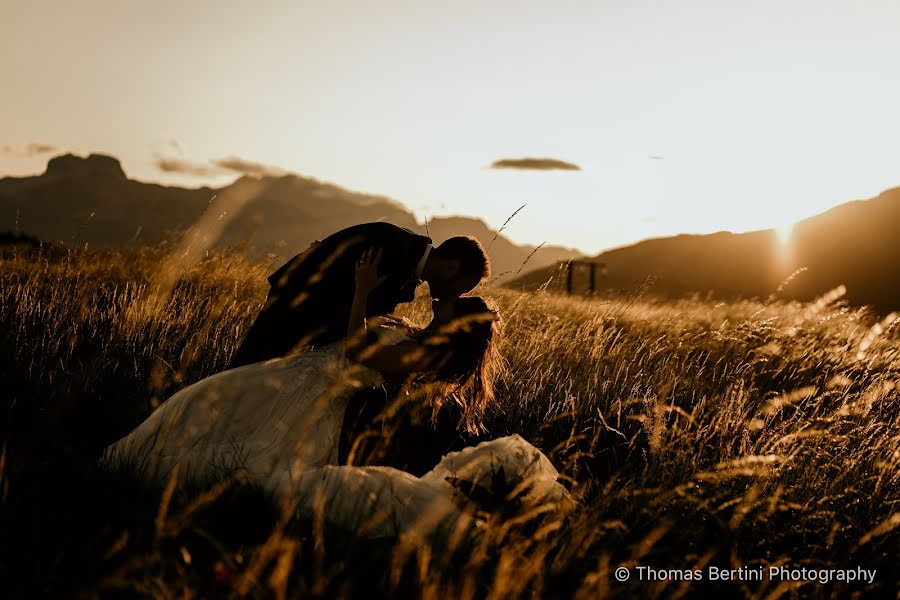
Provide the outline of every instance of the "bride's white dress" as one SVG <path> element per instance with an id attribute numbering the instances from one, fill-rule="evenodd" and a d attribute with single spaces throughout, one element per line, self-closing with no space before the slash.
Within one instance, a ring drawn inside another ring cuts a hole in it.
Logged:
<path id="1" fill-rule="evenodd" d="M 420 478 L 393 468 L 337 466 L 338 441 L 347 405 L 357 389 L 381 384 L 380 374 L 345 359 L 341 342 L 313 351 L 253 364 L 218 373 L 182 389 L 165 402 L 132 432 L 103 451 L 102 463 L 136 469 L 155 482 L 164 483 L 173 478 L 183 485 L 205 485 L 236 472 L 278 497 L 295 502 L 300 514 L 316 515 L 341 528 L 370 537 L 391 536 L 413 531 L 428 533 L 439 526 L 470 527 L 474 524 L 467 512 L 468 492 L 474 485 L 485 491 L 502 483 L 505 490 L 519 488 L 526 503 L 567 503 L 567 492 L 557 480 L 558 472 L 543 454 L 516 434 L 445 455 L 434 469 Z M 375 329 L 382 343 L 395 343 L 405 339 L 395 328 L 379 327 Z"/>
<path id="2" fill-rule="evenodd" d="M 380 379 L 377 373 L 344 359 L 341 344 L 335 344 L 318 350 L 252 364 L 215 374 L 180 390 L 166 401 L 132 432 L 105 450 L 104 460 L 111 463 L 132 462 L 154 478 L 165 482 L 174 472 L 180 482 L 204 484 L 238 469 L 265 486 L 270 477 L 280 478 L 285 469 L 292 473 L 337 462 L 337 444 L 347 404 L 354 391 L 362 386 L 377 385 Z"/>

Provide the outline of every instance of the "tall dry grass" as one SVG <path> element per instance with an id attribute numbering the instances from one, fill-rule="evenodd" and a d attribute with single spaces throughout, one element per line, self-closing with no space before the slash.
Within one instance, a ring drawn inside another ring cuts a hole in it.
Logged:
<path id="1" fill-rule="evenodd" d="M 581 597 L 682 596 L 707 590 L 745 597 L 842 596 L 855 592 L 894 595 L 898 580 L 896 553 L 900 547 L 900 359 L 896 321 L 841 304 L 838 292 L 816 303 L 664 301 L 641 297 L 573 299 L 544 292 L 527 294 L 494 288 L 481 291 L 499 305 L 505 322 L 501 351 L 508 365 L 497 385 L 497 402 L 487 419 L 491 437 L 517 432 L 545 451 L 564 475 L 579 505 L 569 517 L 489 519 L 480 538 L 462 554 L 415 552 L 392 542 L 368 542 L 291 520 L 252 489 L 230 489 L 201 498 L 178 498 L 145 486 L 125 473 L 101 473 L 92 467 L 98 451 L 131 429 L 174 390 L 223 369 L 265 298 L 264 280 L 272 265 L 249 265 L 237 256 L 220 253 L 188 268 L 164 252 L 149 249 L 136 252 L 6 252 L 0 277 L 0 341 L 4 387 L 4 440 L 0 457 L 3 541 L 1 575 L 11 595 L 136 594 L 158 597 L 229 595 L 412 595 L 426 597 Z M 743 582 L 615 581 L 614 568 L 642 564 L 664 569 L 772 565 L 879 569 L 874 584 Z M 406 308 L 413 320 L 427 320 L 426 302 Z"/>

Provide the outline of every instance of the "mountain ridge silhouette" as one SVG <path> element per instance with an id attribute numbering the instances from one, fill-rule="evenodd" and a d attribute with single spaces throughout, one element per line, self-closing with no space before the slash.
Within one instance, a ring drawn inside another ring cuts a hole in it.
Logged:
<path id="1" fill-rule="evenodd" d="M 773 294 L 785 299 L 811 300 L 841 285 L 846 287 L 845 300 L 854 305 L 868 305 L 880 312 L 900 310 L 900 187 L 886 190 L 872 199 L 851 201 L 795 223 L 787 243 L 782 243 L 774 229 L 737 233 L 688 234 L 648 239 L 634 244 L 605 251 L 589 259 L 605 266 L 604 275 L 597 280 L 598 291 L 633 291 L 644 288 L 651 293 L 674 299 L 702 293 L 721 298 L 768 298 Z M 563 290 L 566 286 L 566 267 L 557 265 L 531 270 L 506 285 L 519 289 L 534 289 L 545 284 L 548 289 Z M 573 271 L 573 287 L 579 292 L 587 286 L 586 268 Z"/>
<path id="2" fill-rule="evenodd" d="M 310 242 L 357 223 L 384 220 L 423 233 L 427 230 L 436 244 L 453 235 L 475 235 L 490 252 L 493 271 L 501 282 L 522 266 L 536 246 L 515 244 L 488 227 L 481 219 L 469 217 L 440 217 L 421 224 L 402 203 L 387 197 L 350 191 L 334 184 L 295 174 L 256 176 L 245 175 L 222 187 L 186 188 L 129 180 L 117 158 L 96 153 L 84 157 L 68 154 L 52 157 L 41 175 L 0 178 L 0 231 L 22 232 L 48 242 L 87 243 L 95 247 L 112 247 L 139 244 L 155 244 L 189 230 L 199 230 L 201 239 L 212 248 L 237 245 L 250 256 L 274 254 L 287 259 L 304 250 Z M 539 248 L 528 264 L 541 267 L 582 254 L 576 250 L 555 246 Z"/>

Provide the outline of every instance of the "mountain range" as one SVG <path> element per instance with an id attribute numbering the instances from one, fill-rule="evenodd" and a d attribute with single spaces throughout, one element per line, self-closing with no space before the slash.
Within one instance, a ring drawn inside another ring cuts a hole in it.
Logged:
<path id="1" fill-rule="evenodd" d="M 794 224 L 789 236 L 780 236 L 772 229 L 742 233 L 721 232 L 705 235 L 684 235 L 646 240 L 629 246 L 606 251 L 586 261 L 603 264 L 597 271 L 595 288 L 599 291 L 633 291 L 644 287 L 648 292 L 668 297 L 681 297 L 699 293 L 721 298 L 748 297 L 767 299 L 773 294 L 780 298 L 810 300 L 844 286 L 845 300 L 854 305 L 869 305 L 881 312 L 900 310 L 900 188 L 892 188 L 871 199 L 848 202 Z M 540 286 L 561 290 L 567 287 L 567 265 L 531 270 L 507 285 L 530 290 Z M 571 273 L 574 291 L 583 291 L 589 284 L 588 266 L 576 266 Z"/>
<path id="2" fill-rule="evenodd" d="M 900 310 L 900 188 L 889 189 L 874 198 L 849 202 L 796 223 L 787 238 L 770 229 L 745 233 L 720 232 L 706 235 L 681 235 L 647 240 L 588 258 L 573 250 L 557 246 L 516 245 L 480 220 L 468 217 L 444 217 L 421 223 L 402 204 L 387 197 L 358 193 L 302 175 L 245 176 L 224 187 L 178 188 L 128 179 L 117 158 L 96 154 L 80 157 L 69 154 L 52 158 L 41 176 L 0 178 L 0 231 L 22 233 L 47 241 L 103 247 L 158 243 L 191 231 L 194 243 L 206 248 L 237 247 L 251 256 L 273 255 L 289 258 L 317 239 L 348 226 L 368 221 L 386 221 L 428 234 L 438 243 L 453 235 L 474 235 L 490 252 L 495 281 L 517 288 L 532 289 L 541 286 L 562 290 L 566 288 L 568 261 L 601 263 L 595 287 L 598 291 L 628 292 L 642 288 L 664 297 L 681 297 L 700 293 L 722 298 L 775 296 L 808 301 L 842 285 L 846 288 L 845 300 L 855 305 L 869 305 L 881 312 Z M 575 266 L 572 279 L 575 291 L 585 290 L 588 282 L 587 267 Z"/>
<path id="3" fill-rule="evenodd" d="M 309 243 L 346 227 L 363 222 L 387 221 L 431 236 L 436 244 L 455 235 L 473 235 L 489 250 L 495 281 L 509 280 L 526 262 L 529 267 L 547 266 L 582 254 L 574 250 L 555 246 L 517 245 L 488 227 L 482 220 L 466 217 L 436 218 L 423 225 L 401 204 L 388 198 L 350 191 L 328 183 L 295 174 L 257 177 L 245 176 L 224 187 L 178 188 L 128 179 L 117 158 L 98 154 L 81 157 L 68 154 L 50 158 L 45 172 L 37 176 L 0 178 L 0 231 L 21 232 L 46 241 L 104 247 L 158 243 L 189 230 L 207 248 L 238 246 L 250 256 L 274 254 L 287 259 L 305 249 Z"/>

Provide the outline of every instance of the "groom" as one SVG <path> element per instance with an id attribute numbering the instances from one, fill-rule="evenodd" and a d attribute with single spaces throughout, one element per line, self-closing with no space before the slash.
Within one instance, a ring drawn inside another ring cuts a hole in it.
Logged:
<path id="1" fill-rule="evenodd" d="M 231 368 L 290 354 L 309 345 L 320 346 L 341 340 L 346 336 L 355 283 L 355 265 L 365 250 L 372 247 L 383 250 L 378 272 L 385 280 L 371 292 L 367 304 L 367 316 L 383 315 L 394 311 L 398 304 L 412 301 L 418 284 L 427 280 L 433 299 L 454 298 L 471 290 L 490 272 L 488 258 L 480 243 L 473 237 L 453 237 L 434 248 L 430 238 L 389 223 L 377 222 L 349 227 L 312 244 L 306 251 L 290 260 L 268 278 L 271 287 L 265 304 L 230 363 Z"/>

